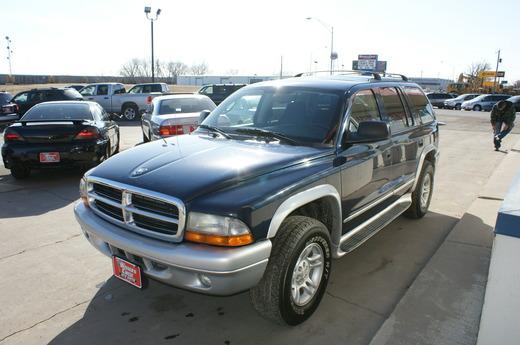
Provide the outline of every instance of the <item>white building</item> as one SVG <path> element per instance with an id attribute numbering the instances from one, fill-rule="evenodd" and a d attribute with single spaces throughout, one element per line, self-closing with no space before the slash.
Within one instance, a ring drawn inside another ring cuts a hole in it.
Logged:
<path id="1" fill-rule="evenodd" d="M 410 80 L 410 81 L 418 84 L 426 91 L 446 91 L 448 85 L 454 82 L 454 81 L 449 79 L 433 78 L 417 78 L 413 77 L 408 79 Z"/>

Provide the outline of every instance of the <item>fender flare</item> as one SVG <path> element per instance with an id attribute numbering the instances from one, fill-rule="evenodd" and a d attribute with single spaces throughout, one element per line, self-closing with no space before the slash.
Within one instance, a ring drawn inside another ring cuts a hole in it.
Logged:
<path id="1" fill-rule="evenodd" d="M 413 184 L 411 188 L 411 192 L 415 191 L 418 182 L 418 178 L 421 172 L 424 162 L 425 159 L 427 155 L 428 154 L 433 151 L 436 151 L 436 157 L 438 154 L 438 150 L 436 146 L 432 144 L 430 144 L 424 148 L 421 154 L 416 170 L 415 179 Z"/>
<path id="2" fill-rule="evenodd" d="M 342 219 L 341 214 L 342 212 L 340 195 L 335 187 L 329 184 L 323 184 L 311 188 L 293 195 L 287 199 L 278 207 L 271 220 L 267 236 L 268 239 L 275 237 L 278 230 L 282 223 L 289 214 L 298 208 L 315 200 L 325 197 L 331 197 L 335 200 L 333 210 L 333 229 L 330 229 L 331 233 L 331 239 L 333 244 L 337 244 L 341 235 L 342 227 Z"/>

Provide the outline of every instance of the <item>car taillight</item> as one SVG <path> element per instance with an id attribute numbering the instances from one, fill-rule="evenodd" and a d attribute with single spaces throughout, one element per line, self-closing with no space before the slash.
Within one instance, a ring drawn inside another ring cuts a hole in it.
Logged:
<path id="1" fill-rule="evenodd" d="M 161 125 L 159 129 L 159 134 L 162 136 L 167 136 L 180 135 L 184 134 L 184 130 L 182 125 Z"/>
<path id="2" fill-rule="evenodd" d="M 86 128 L 82 130 L 76 135 L 75 139 L 79 140 L 83 140 L 96 139 L 100 137 L 99 132 L 97 129 L 98 128 L 91 127 L 90 128 Z"/>
<path id="3" fill-rule="evenodd" d="M 16 132 L 8 129 L 8 130 L 5 131 L 4 136 L 4 141 L 22 141 L 24 140 L 22 136 Z"/>
<path id="4" fill-rule="evenodd" d="M 148 96 L 146 100 L 147 105 L 148 104 L 151 104 L 152 102 L 152 98 L 153 100 L 152 96 Z"/>

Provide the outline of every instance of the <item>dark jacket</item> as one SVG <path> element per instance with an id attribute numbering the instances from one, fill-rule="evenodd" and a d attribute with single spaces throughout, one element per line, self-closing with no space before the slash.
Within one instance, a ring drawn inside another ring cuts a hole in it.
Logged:
<path id="1" fill-rule="evenodd" d="M 491 113 L 491 124 L 494 125 L 498 122 L 502 122 L 507 124 L 508 126 L 513 127 L 516 116 L 516 112 L 512 102 L 508 101 L 501 101 L 493 106 Z M 500 105 L 505 103 L 505 107 Z"/>

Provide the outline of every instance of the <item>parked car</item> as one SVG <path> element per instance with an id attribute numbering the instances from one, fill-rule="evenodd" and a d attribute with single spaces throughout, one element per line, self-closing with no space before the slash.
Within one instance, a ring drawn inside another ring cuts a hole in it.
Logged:
<path id="1" fill-rule="evenodd" d="M 474 98 L 468 101 L 463 102 L 461 106 L 463 110 L 484 111 L 490 111 L 492 108 L 498 101 L 507 99 L 512 96 L 508 95 L 502 94 L 485 94 Z"/>
<path id="2" fill-rule="evenodd" d="M 95 165 L 107 159 L 119 151 L 120 138 L 119 127 L 97 103 L 78 101 L 58 101 L 41 103 L 31 108 L 19 121 L 7 127 L 4 133 L 4 143 L 1 151 L 4 164 L 6 168 L 11 170 L 11 175 L 19 180 L 28 177 L 32 169 L 37 168 L 59 167 L 75 165 L 90 166 Z"/>
<path id="3" fill-rule="evenodd" d="M 19 119 L 18 112 L 18 106 L 14 103 L 11 102 L 12 96 L 10 93 L 4 91 L 0 91 L 0 127 L 15 121 Z"/>
<path id="4" fill-rule="evenodd" d="M 447 93 L 431 92 L 433 93 L 428 93 L 427 96 L 433 106 L 440 108 L 444 108 L 444 101 L 454 98 L 453 94 Z"/>
<path id="5" fill-rule="evenodd" d="M 454 109 L 461 110 L 462 102 L 467 101 L 479 96 L 479 94 L 463 94 L 454 98 L 450 99 L 444 101 L 444 108 L 449 109 Z"/>
<path id="6" fill-rule="evenodd" d="M 507 100 L 513 103 L 513 105 L 515 108 L 516 112 L 520 112 L 520 96 L 513 96 L 507 99 Z"/>
<path id="7" fill-rule="evenodd" d="M 197 93 L 208 96 L 217 106 L 230 95 L 236 91 L 240 89 L 247 84 L 212 84 L 210 85 L 206 85 L 201 88 Z"/>
<path id="8" fill-rule="evenodd" d="M 66 88 L 72 88 L 76 90 L 76 91 L 80 91 L 85 85 L 79 84 L 74 84 L 72 85 L 66 86 Z"/>
<path id="9" fill-rule="evenodd" d="M 21 117 L 33 106 L 40 103 L 50 101 L 64 101 L 69 100 L 74 101 L 83 100 L 82 95 L 74 89 L 68 88 L 53 88 L 45 88 L 33 89 L 28 91 L 24 91 L 17 94 L 12 98 L 11 102 L 16 104 L 18 107 L 18 115 Z"/>
<path id="10" fill-rule="evenodd" d="M 197 128 L 200 114 L 203 110 L 212 111 L 216 106 L 207 96 L 192 94 L 178 94 L 172 95 L 156 97 L 152 102 L 151 111 L 144 113 L 141 119 L 141 126 L 143 134 L 143 143 L 160 138 L 191 133 Z"/>
<path id="11" fill-rule="evenodd" d="M 168 87 L 165 83 L 143 84 L 138 84 L 134 86 L 127 92 L 123 84 L 117 83 L 96 83 L 85 86 L 80 92 L 86 100 L 97 102 L 108 112 L 120 115 L 122 119 L 130 121 L 137 120 L 142 113 L 147 109 L 153 98 L 160 95 L 164 92 L 168 92 Z"/>
<path id="12" fill-rule="evenodd" d="M 315 311 L 325 291 L 331 272 L 331 260 L 348 254 L 401 214 L 420 219 L 427 213 L 431 198 L 438 151 L 438 125 L 430 102 L 417 84 L 394 78 L 384 78 L 375 73 L 374 78 L 361 76 L 305 77 L 263 82 L 247 86 L 233 94 L 207 116 L 195 132 L 137 146 L 114 157 L 85 174 L 80 184 L 81 201 L 75 205 L 75 214 L 88 241 L 102 253 L 112 258 L 115 276 L 139 288 L 148 277 L 181 288 L 206 294 L 229 295 L 249 289 L 253 306 L 264 316 L 278 322 L 293 325 L 303 322 Z M 247 104 L 240 111 L 234 104 Z"/>

